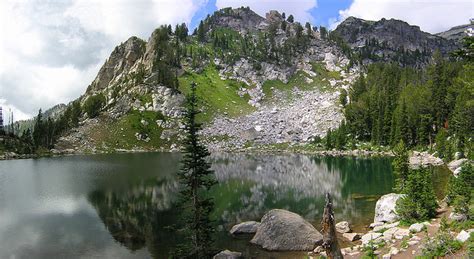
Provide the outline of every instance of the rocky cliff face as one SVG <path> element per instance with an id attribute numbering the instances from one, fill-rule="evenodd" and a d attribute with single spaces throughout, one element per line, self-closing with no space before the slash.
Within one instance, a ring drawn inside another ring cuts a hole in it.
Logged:
<path id="1" fill-rule="evenodd" d="M 123 76 L 129 73 L 134 65 L 136 64 L 137 60 L 141 58 L 145 52 L 146 42 L 136 37 L 131 37 L 125 42 L 116 47 L 99 71 L 98 75 L 96 77 L 89 87 L 87 92 L 101 91 L 107 87 L 113 82 L 119 79 Z"/>
<path id="2" fill-rule="evenodd" d="M 190 82 L 198 82 L 198 96 L 202 102 L 204 126 L 203 135 L 208 146 L 215 150 L 230 149 L 240 149 L 255 145 L 307 143 L 315 136 L 323 136 L 328 129 L 337 127 L 343 118 L 338 99 L 341 89 L 348 89 L 359 73 L 360 68 L 332 38 L 322 38 L 319 32 L 295 22 L 290 24 L 276 11 L 269 12 L 264 19 L 248 8 L 231 9 L 227 7 L 204 19 L 206 42 L 199 42 L 196 35 L 179 42 L 175 34 L 168 35 L 167 43 L 172 48 L 165 49 L 158 30 L 153 33 L 148 41 L 133 37 L 115 48 L 84 95 L 79 98 L 83 105 L 90 96 L 101 94 L 106 98 L 106 104 L 97 118 L 89 119 L 84 114 L 78 128 L 72 129 L 61 137 L 55 148 L 69 152 L 91 152 L 132 150 L 176 150 L 182 134 L 181 118 L 185 93 Z M 436 48 L 446 53 L 454 47 L 452 41 L 420 31 L 418 27 L 396 20 L 367 21 L 349 17 L 335 30 L 355 51 L 370 43 L 377 47 L 367 58 L 379 57 L 384 60 L 397 60 L 399 53 L 417 53 L 425 59 Z M 159 80 L 164 74 L 167 65 L 179 86 L 173 87 Z M 173 58 L 171 63 L 161 62 L 170 54 Z M 156 67 L 157 60 L 163 64 Z M 163 54 L 163 50 L 171 52 Z"/>
<path id="3" fill-rule="evenodd" d="M 455 41 L 421 31 L 419 27 L 396 19 L 382 19 L 379 21 L 369 21 L 353 17 L 349 17 L 336 28 L 335 32 L 342 37 L 349 46 L 355 50 L 360 52 L 364 59 L 397 61 L 411 65 L 425 62 L 432 54 L 436 50 L 440 50 L 443 54 L 447 54 L 457 47 Z M 405 57 L 400 57 L 405 54 Z"/>
<path id="4" fill-rule="evenodd" d="M 229 8 L 222 9 L 216 12 L 205 20 L 210 24 L 209 28 L 210 30 L 221 27 L 227 28 L 243 33 L 249 33 L 261 29 L 265 26 L 265 19 L 260 16 L 251 10 L 247 7 L 248 8 L 239 8 L 235 9 Z"/>

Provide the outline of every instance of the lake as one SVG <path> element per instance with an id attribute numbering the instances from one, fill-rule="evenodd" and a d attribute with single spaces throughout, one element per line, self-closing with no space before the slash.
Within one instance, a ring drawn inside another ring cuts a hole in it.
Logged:
<path id="1" fill-rule="evenodd" d="M 20 160 L 0 161 L 0 258 L 167 258 L 169 253 L 179 240 L 170 226 L 177 224 L 179 210 L 175 204 L 179 188 L 176 178 L 180 155 L 175 153 L 139 153 L 64 157 Z M 249 244 L 250 237 L 233 238 L 227 232 L 234 224 L 248 220 L 258 220 L 271 208 L 282 208 L 298 213 L 319 229 L 324 203 L 324 193 L 329 192 L 333 197 L 336 221 L 348 220 L 357 231 L 365 231 L 365 227 L 373 221 L 375 202 L 381 195 L 391 192 L 394 180 L 388 158 L 317 157 L 304 155 L 228 154 L 212 154 L 211 159 L 218 183 L 212 190 L 216 206 L 213 216 L 218 226 L 216 248 L 243 252 L 248 257 L 296 257 L 302 254 L 288 253 L 269 253 Z M 443 187 L 449 174 L 444 170 L 435 170 L 435 184 L 438 196 L 443 196 Z"/>

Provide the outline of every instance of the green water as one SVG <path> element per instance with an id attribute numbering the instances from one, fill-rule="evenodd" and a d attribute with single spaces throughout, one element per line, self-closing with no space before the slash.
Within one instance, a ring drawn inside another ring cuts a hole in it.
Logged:
<path id="1" fill-rule="evenodd" d="M 0 258 L 166 258 L 178 241 L 174 231 L 168 227 L 176 224 L 179 211 L 175 205 L 178 186 L 175 175 L 179 165 L 180 155 L 167 153 L 146 153 L 64 157 L 27 160 L 0 161 Z M 217 248 L 235 250 L 256 258 L 281 257 L 297 257 L 302 254 L 280 253 L 268 253 L 248 243 L 250 237 L 234 238 L 227 234 L 233 224 L 248 220 L 259 220 L 264 213 L 273 208 L 283 208 L 300 214 L 318 228 L 324 204 L 324 193 L 329 192 L 334 200 L 336 221 L 348 220 L 357 231 L 362 231 L 373 219 L 375 202 L 381 195 L 391 192 L 393 181 L 389 159 L 383 158 L 360 159 L 354 158 L 321 158 L 303 155 L 268 155 L 214 154 L 211 159 L 219 184 L 211 190 L 217 204 L 213 217 L 218 225 Z M 439 195 L 443 195 L 441 186 L 446 182 L 446 170 L 436 170 L 434 177 Z"/>

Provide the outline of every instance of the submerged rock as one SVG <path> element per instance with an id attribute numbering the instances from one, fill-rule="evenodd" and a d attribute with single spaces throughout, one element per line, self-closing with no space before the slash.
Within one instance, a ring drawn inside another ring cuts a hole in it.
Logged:
<path id="1" fill-rule="evenodd" d="M 384 222 L 391 223 L 397 221 L 399 218 L 395 210 L 397 200 L 404 196 L 401 194 L 392 193 L 384 195 L 376 202 L 376 204 L 374 222 Z"/>
<path id="2" fill-rule="evenodd" d="M 275 251 L 311 251 L 318 245 L 322 244 L 323 236 L 308 222 L 299 215 L 292 212 L 280 209 L 273 209 L 267 213 L 262 217 L 261 224 L 251 242 L 251 243 L 259 245 L 268 250 Z"/>
<path id="3" fill-rule="evenodd" d="M 255 221 L 246 221 L 248 222 L 243 222 L 239 224 L 235 225 L 231 228 L 230 233 L 234 235 L 243 234 L 253 234 L 257 232 L 258 228 L 260 225 L 260 223 Z"/>
<path id="4" fill-rule="evenodd" d="M 220 252 L 213 257 L 213 259 L 236 259 L 243 258 L 242 255 L 242 253 L 238 252 L 234 252 L 229 250 L 225 250 Z"/>

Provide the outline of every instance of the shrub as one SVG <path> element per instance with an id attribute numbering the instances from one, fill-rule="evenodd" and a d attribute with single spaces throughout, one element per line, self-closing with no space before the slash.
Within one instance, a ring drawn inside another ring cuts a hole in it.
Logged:
<path id="1" fill-rule="evenodd" d="M 85 102 L 83 107 L 85 112 L 87 113 L 89 118 L 93 118 L 98 116 L 101 110 L 105 104 L 106 100 L 103 94 L 98 94 L 96 95 L 90 96 Z"/>
<path id="2" fill-rule="evenodd" d="M 423 256 L 427 258 L 435 258 L 444 256 L 448 254 L 452 254 L 458 250 L 462 247 L 462 243 L 457 240 L 449 234 L 449 229 L 445 227 L 440 227 L 435 237 L 431 237 L 427 239 L 423 247 L 422 252 Z"/>

